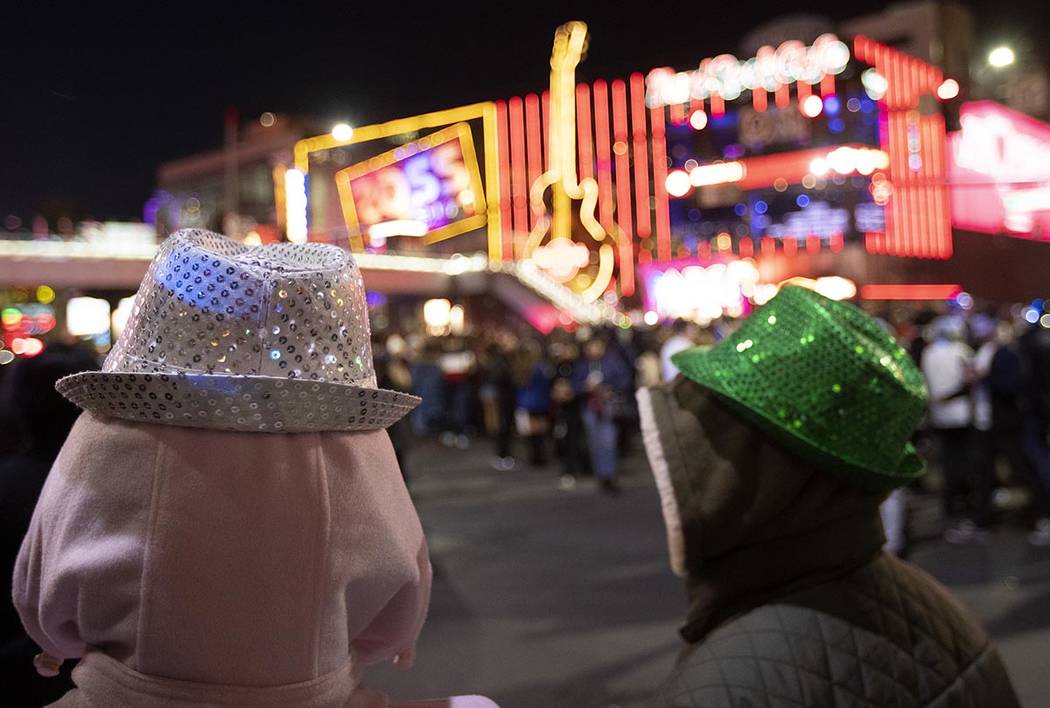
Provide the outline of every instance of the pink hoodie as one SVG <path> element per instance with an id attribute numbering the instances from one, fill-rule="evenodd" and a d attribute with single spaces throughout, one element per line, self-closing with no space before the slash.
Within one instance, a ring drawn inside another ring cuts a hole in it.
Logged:
<path id="1" fill-rule="evenodd" d="M 44 487 L 15 569 L 14 602 L 29 633 L 47 653 L 59 658 L 83 658 L 73 674 L 78 687 L 55 706 L 286 706 L 330 708 L 385 701 L 361 690 L 351 702 L 363 665 L 399 657 L 408 664 L 429 603 L 431 572 L 425 540 L 385 431 L 276 434 L 222 432 L 126 422 L 85 413 L 77 422 Z"/>

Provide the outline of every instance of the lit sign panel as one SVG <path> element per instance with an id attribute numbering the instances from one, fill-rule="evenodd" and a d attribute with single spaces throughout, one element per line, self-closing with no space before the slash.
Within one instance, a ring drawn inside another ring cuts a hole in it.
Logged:
<path id="1" fill-rule="evenodd" d="M 753 261 L 748 259 L 727 262 L 716 262 L 703 267 L 694 261 L 674 261 L 657 265 L 640 266 L 639 270 L 645 285 L 645 302 L 647 309 L 657 312 L 662 317 L 685 318 L 706 322 L 725 315 L 739 317 L 748 310 L 748 297 L 755 295 L 760 276 Z"/>
<path id="2" fill-rule="evenodd" d="M 459 123 L 420 139 L 339 171 L 336 178 L 342 209 L 351 239 L 367 236 L 367 243 L 374 248 L 383 247 L 387 238 L 398 236 L 420 237 L 429 244 L 481 227 L 486 223 L 485 202 L 471 132 L 466 123 Z"/>
<path id="3" fill-rule="evenodd" d="M 950 171 L 952 218 L 954 224 L 965 229 L 989 233 L 1008 233 L 1050 238 L 1050 126 L 992 101 L 978 101 L 964 104 L 960 114 L 961 130 L 950 135 Z"/>
<path id="4" fill-rule="evenodd" d="M 797 40 L 786 41 L 776 48 L 765 46 L 760 48 L 755 57 L 745 60 L 726 54 L 701 61 L 697 70 L 677 73 L 667 68 L 654 69 L 647 78 L 647 102 L 650 107 L 685 103 L 692 99 L 704 99 L 715 94 L 727 100 L 736 100 L 744 90 L 762 89 L 773 92 L 780 86 L 801 81 L 810 84 L 817 84 L 824 76 L 840 74 L 850 61 L 850 49 L 833 34 L 823 34 L 809 47 Z"/>

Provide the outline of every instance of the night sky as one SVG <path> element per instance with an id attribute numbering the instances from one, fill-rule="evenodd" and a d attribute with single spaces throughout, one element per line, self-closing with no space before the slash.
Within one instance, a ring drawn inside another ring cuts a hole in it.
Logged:
<path id="1" fill-rule="evenodd" d="M 350 0 L 338 3 L 142 2 L 119 12 L 115 3 L 19 3 L 33 8 L 0 10 L 0 214 L 14 213 L 26 220 L 35 213 L 82 217 L 139 219 L 158 163 L 221 145 L 224 107 L 234 105 L 246 119 L 267 111 L 317 116 L 358 125 L 543 88 L 548 81 L 550 44 L 555 26 L 570 19 L 584 19 L 591 28 L 590 53 L 578 72 L 579 79 L 614 78 L 661 65 L 690 68 L 701 58 L 735 50 L 742 35 L 773 16 L 758 9 L 771 3 L 743 2 L 501 2 L 473 5 L 452 1 L 434 2 L 421 12 L 395 0 L 373 4 Z M 1050 5 L 1046 0 L 979 0 L 968 4 L 979 14 L 978 39 L 1047 45 Z M 839 20 L 877 11 L 888 3 L 852 0 L 808 3 L 796 9 Z"/>

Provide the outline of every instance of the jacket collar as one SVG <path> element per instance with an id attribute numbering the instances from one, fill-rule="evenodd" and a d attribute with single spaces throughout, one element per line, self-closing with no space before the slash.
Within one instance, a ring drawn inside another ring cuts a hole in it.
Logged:
<path id="1" fill-rule="evenodd" d="M 688 622 L 682 632 L 687 641 L 696 642 L 725 619 L 791 592 L 847 573 L 874 557 L 885 541 L 877 508 L 883 496 L 850 486 L 835 475 L 817 470 L 774 444 L 767 436 L 734 415 L 732 410 L 701 386 L 679 376 L 671 385 L 650 388 L 647 396 L 639 395 L 647 450 L 658 479 L 664 514 L 678 514 L 666 524 L 677 571 L 685 575 L 690 598 Z"/>

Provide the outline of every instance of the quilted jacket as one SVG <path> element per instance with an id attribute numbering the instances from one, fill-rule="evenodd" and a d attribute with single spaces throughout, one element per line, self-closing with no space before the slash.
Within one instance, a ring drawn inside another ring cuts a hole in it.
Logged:
<path id="1" fill-rule="evenodd" d="M 767 707 L 772 708 L 820 707 L 895 708 L 1013 708 L 1019 705 L 998 653 L 983 630 L 937 583 L 917 568 L 882 553 L 876 559 L 844 577 L 767 603 L 723 624 L 686 650 L 656 703 L 669 708 Z"/>
<path id="2" fill-rule="evenodd" d="M 1019 705 L 1000 657 L 979 623 L 937 582 L 922 571 L 881 551 L 884 539 L 878 512 L 881 496 L 865 492 L 782 451 L 700 387 L 680 377 L 674 383 L 638 392 L 643 437 L 660 494 L 674 571 L 685 578 L 690 604 L 682 635 L 688 644 L 653 705 L 659 708 L 1014 708 Z"/>

